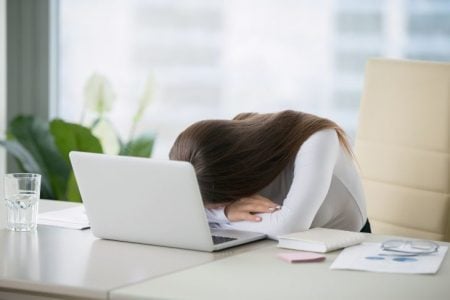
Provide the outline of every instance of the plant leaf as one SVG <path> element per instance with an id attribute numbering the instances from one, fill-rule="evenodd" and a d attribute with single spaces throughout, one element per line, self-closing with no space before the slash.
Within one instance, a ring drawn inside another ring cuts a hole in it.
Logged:
<path id="1" fill-rule="evenodd" d="M 69 176 L 68 182 L 67 185 L 66 197 L 68 201 L 75 202 L 82 202 L 82 200 L 75 177 L 73 171 L 72 171 Z"/>
<path id="2" fill-rule="evenodd" d="M 66 122 L 60 119 L 54 119 L 50 124 L 50 130 L 53 135 L 55 142 L 57 148 L 65 161 L 70 165 L 69 154 L 70 151 L 79 151 L 86 152 L 103 153 L 102 147 L 99 140 L 94 136 L 89 128 L 77 124 Z"/>
<path id="3" fill-rule="evenodd" d="M 69 155 L 70 151 L 80 151 L 87 152 L 102 153 L 102 147 L 99 140 L 92 133 L 91 129 L 78 124 L 66 122 L 60 119 L 55 119 L 50 124 L 50 130 L 54 137 L 56 145 L 60 153 L 67 163 L 70 164 Z M 72 169 L 67 181 L 67 187 L 65 193 L 65 198 L 70 201 L 75 202 L 81 202 L 81 198 L 77 184 Z"/>
<path id="4" fill-rule="evenodd" d="M 146 157 L 150 157 L 152 152 L 155 138 L 156 137 L 152 134 L 147 133 L 140 136 L 135 139 L 132 140 L 123 146 L 119 154 L 122 155 L 129 156 Z"/>
<path id="5" fill-rule="evenodd" d="M 22 172 L 31 173 L 42 174 L 42 170 L 28 150 L 25 149 L 21 144 L 14 140 L 5 141 L 0 139 L 0 145 L 4 146 L 8 153 L 10 153 L 17 161 L 18 165 Z M 49 184 L 48 180 L 43 180 L 41 183 L 41 197 L 47 199 L 51 199 L 52 195 L 53 196 L 51 188 Z"/>
<path id="6" fill-rule="evenodd" d="M 9 134 L 29 152 L 40 168 L 42 177 L 42 182 L 46 182 L 51 188 L 51 198 L 64 200 L 66 185 L 70 169 L 69 165 L 62 157 L 59 153 L 56 147 L 52 136 L 49 131 L 48 123 L 32 116 L 18 116 L 9 123 Z"/>
<path id="7" fill-rule="evenodd" d="M 39 166 L 36 162 L 32 156 L 21 144 L 14 140 L 5 141 L 0 139 L 0 145 L 2 145 L 7 151 L 9 153 L 20 162 L 20 166 L 23 172 L 34 173 L 40 174 L 42 172 Z"/>

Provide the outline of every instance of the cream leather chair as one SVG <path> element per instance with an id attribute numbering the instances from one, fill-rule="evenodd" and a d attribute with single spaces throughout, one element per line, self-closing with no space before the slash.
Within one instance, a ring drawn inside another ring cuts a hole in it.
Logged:
<path id="1" fill-rule="evenodd" d="M 427 239 L 450 241 L 450 157 L 450 63 L 437 63 L 374 59 L 367 62 L 364 91 L 361 104 L 355 150 L 361 169 L 367 202 L 367 209 L 373 233 L 399 235 Z"/>

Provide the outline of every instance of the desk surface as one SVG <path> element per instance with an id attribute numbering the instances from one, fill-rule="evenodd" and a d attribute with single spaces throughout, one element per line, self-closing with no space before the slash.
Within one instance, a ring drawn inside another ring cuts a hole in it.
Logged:
<path id="1" fill-rule="evenodd" d="M 276 248 L 274 241 L 263 241 L 215 253 L 209 253 L 95 239 L 89 230 L 82 231 L 40 226 L 36 233 L 23 233 L 0 230 L 0 299 L 84 299 L 237 299 L 302 299 L 341 299 L 450 299 L 450 259 L 447 255 L 437 275 L 405 275 L 336 270 L 328 269 L 339 252 L 329 253 L 325 262 L 306 264 L 289 264 L 277 258 L 276 253 L 290 251 Z M 69 203 L 42 201 L 41 212 L 74 205 Z M 388 237 L 368 235 L 367 241 L 379 241 Z M 20 292 L 19 297 L 11 292 Z"/>
<path id="2" fill-rule="evenodd" d="M 89 230 L 77 230 L 65 229 L 41 225 L 36 232 L 12 232 L 4 229 L 0 230 L 0 290 L 5 291 L 18 290 L 22 292 L 52 296 L 62 295 L 83 298 L 93 298 L 106 299 L 110 290 L 202 264 L 264 246 L 267 241 L 247 245 L 216 253 L 210 253 L 103 240 L 95 238 Z M 40 204 L 40 212 L 61 208 L 65 208 L 74 204 L 42 200 Z"/>
<path id="3" fill-rule="evenodd" d="M 329 270 L 330 265 L 341 251 L 329 253 L 325 261 L 318 263 L 289 264 L 277 258 L 276 253 L 293 251 L 277 248 L 274 243 L 270 246 L 217 261 L 113 291 L 110 299 L 175 299 L 261 299 L 365 299 L 396 299 L 450 299 L 450 260 L 447 254 L 438 273 L 434 275 L 390 274 L 343 270 Z M 366 241 L 380 241 L 388 237 L 369 235 Z M 448 247 L 450 243 L 440 243 Z"/>

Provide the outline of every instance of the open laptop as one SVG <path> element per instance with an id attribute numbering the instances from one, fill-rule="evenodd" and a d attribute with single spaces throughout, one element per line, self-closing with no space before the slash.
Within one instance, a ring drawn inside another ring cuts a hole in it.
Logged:
<path id="1" fill-rule="evenodd" d="M 70 158 L 93 234 L 100 238 L 204 251 L 215 251 L 265 238 L 265 234 L 228 230 L 217 230 L 209 228 L 198 184 L 193 166 L 189 162 L 157 160 L 153 159 L 79 152 L 71 151 Z"/>

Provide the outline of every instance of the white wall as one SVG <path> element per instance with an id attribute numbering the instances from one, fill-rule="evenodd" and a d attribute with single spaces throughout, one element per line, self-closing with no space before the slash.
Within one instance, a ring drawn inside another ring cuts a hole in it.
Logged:
<path id="1" fill-rule="evenodd" d="M 6 0 L 0 0 L 0 137 L 4 138 L 4 134 L 6 127 Z M 6 171 L 6 164 L 5 151 L 0 147 L 0 228 L 4 227 L 5 223 L 3 196 L 3 176 Z"/>

